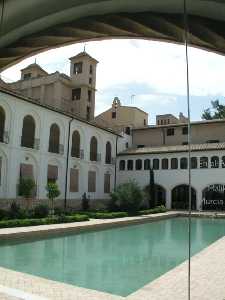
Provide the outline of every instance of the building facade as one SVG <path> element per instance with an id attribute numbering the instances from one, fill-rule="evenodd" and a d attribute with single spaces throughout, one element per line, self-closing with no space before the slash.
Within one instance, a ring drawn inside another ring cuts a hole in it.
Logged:
<path id="1" fill-rule="evenodd" d="M 148 114 L 142 110 L 136 107 L 128 106 L 123 106 L 120 101 L 118 97 L 115 97 L 112 104 L 112 107 L 99 115 L 95 117 L 95 122 L 101 126 L 103 126 L 111 129 L 119 133 L 123 132 L 127 134 L 131 134 L 131 130 L 134 128 L 138 128 L 149 125 L 148 124 Z"/>
<path id="2" fill-rule="evenodd" d="M 8 88 L 36 101 L 41 104 L 49 105 L 51 107 L 59 109 L 65 112 L 81 118 L 85 120 L 91 121 L 94 119 L 95 103 L 96 81 L 96 70 L 98 61 L 85 52 L 82 52 L 77 55 L 70 58 L 70 77 L 57 71 L 51 74 L 49 74 L 36 63 L 32 64 L 21 70 L 21 77 L 19 81 L 11 83 L 7 83 Z M 2 80 L 1 86 L 7 86 Z"/>
<path id="3" fill-rule="evenodd" d="M 4 207 L 4 199 L 20 199 L 18 187 L 19 183 L 22 178 L 33 178 L 37 187 L 33 193 L 33 197 L 37 200 L 46 199 L 46 186 L 49 181 L 57 182 L 61 193 L 59 199 L 62 203 L 66 198 L 70 206 L 76 206 L 79 202 L 86 191 L 91 200 L 104 200 L 109 198 L 109 193 L 113 190 L 115 182 L 115 169 L 116 145 L 120 137 L 114 133 L 108 130 L 76 118 L 71 113 L 70 115 L 39 104 L 24 97 L 20 97 L 10 91 L 1 89 L 0 94 L 0 193 L 1 203 Z"/>

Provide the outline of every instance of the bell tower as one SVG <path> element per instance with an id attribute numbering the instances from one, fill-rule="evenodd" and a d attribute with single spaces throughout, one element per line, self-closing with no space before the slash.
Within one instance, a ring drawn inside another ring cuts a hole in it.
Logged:
<path id="1" fill-rule="evenodd" d="M 94 120 L 95 104 L 96 80 L 96 70 L 98 62 L 97 60 L 93 58 L 88 54 L 84 51 L 77 55 L 70 58 L 70 76 L 72 83 L 72 100 L 73 102 L 72 106 L 75 114 L 85 120 L 90 121 Z"/>

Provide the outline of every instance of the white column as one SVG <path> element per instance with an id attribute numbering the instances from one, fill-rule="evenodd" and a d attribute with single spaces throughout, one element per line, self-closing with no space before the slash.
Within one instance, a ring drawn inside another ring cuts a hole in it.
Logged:
<path id="1" fill-rule="evenodd" d="M 171 191 L 172 190 L 168 189 L 166 191 L 166 207 L 167 209 L 171 209 L 171 200 L 172 202 L 171 197 Z"/>

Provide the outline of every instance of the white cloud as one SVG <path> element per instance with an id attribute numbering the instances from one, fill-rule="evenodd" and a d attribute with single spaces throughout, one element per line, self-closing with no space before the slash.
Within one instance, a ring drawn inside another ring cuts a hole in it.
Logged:
<path id="1" fill-rule="evenodd" d="M 99 61 L 97 72 L 97 88 L 99 92 L 96 95 L 96 114 L 111 106 L 112 96 L 112 88 L 118 93 L 123 86 L 127 87 L 123 93 L 128 93 L 124 100 L 129 104 L 130 94 L 136 94 L 136 102 L 150 111 L 152 102 L 160 107 L 176 103 L 176 96 L 186 96 L 186 76 L 185 53 L 184 46 L 143 40 L 109 40 L 107 41 L 88 42 L 85 50 Z M 197 49 L 189 48 L 190 74 L 190 95 L 214 98 L 215 95 L 225 95 L 224 73 L 225 67 L 225 58 L 216 54 L 211 53 Z M 57 70 L 69 74 L 69 62 L 68 58 L 83 50 L 83 44 L 77 44 L 49 51 L 35 56 L 39 64 L 49 72 L 53 72 Z M 19 70 L 29 64 L 34 62 L 34 57 L 27 59 L 16 66 L 10 68 L 3 73 L 3 76 L 12 80 L 18 80 L 20 75 Z M 135 90 L 135 87 L 141 85 L 145 86 L 145 90 Z"/>

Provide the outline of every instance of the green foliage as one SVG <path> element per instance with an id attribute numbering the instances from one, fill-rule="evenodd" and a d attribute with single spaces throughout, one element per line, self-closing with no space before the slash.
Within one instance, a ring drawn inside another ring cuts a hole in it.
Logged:
<path id="1" fill-rule="evenodd" d="M 52 210 L 51 208 L 51 214 L 54 215 L 54 199 L 56 198 L 60 195 L 60 191 L 57 184 L 52 182 L 49 182 L 46 187 L 47 192 L 47 196 L 51 201 Z"/>
<path id="2" fill-rule="evenodd" d="M 145 210 L 139 211 L 139 214 L 142 215 L 154 214 L 159 213 L 164 213 L 168 210 L 164 207 L 166 206 L 160 205 L 162 206 L 158 206 L 152 209 Z"/>
<path id="3" fill-rule="evenodd" d="M 214 101 L 211 101 L 212 108 L 208 108 L 205 110 L 204 111 L 202 115 L 202 119 L 208 120 L 217 119 L 225 119 L 225 105 L 220 104 L 218 99 Z"/>
<path id="4" fill-rule="evenodd" d="M 99 219 L 111 219 L 118 218 L 127 217 L 129 216 L 127 212 L 89 212 L 88 215 L 90 218 Z"/>
<path id="5" fill-rule="evenodd" d="M 49 213 L 49 209 L 47 205 L 41 204 L 39 205 L 37 205 L 34 209 L 34 217 L 37 218 L 43 218 L 47 217 Z"/>
<path id="6" fill-rule="evenodd" d="M 54 200 L 56 198 L 60 195 L 60 191 L 57 184 L 55 183 L 49 182 L 47 185 L 46 189 L 47 191 L 47 196 L 50 200 Z"/>
<path id="7" fill-rule="evenodd" d="M 33 179 L 31 178 L 27 178 L 25 179 L 21 179 L 19 185 L 19 193 L 20 195 L 25 197 L 26 198 L 30 198 L 32 194 L 32 192 L 35 186 L 35 183 Z"/>
<path id="8" fill-rule="evenodd" d="M 3 220 L 8 218 L 8 212 L 6 210 L 0 209 L 0 220 Z"/>
<path id="9" fill-rule="evenodd" d="M 120 211 L 125 211 L 130 213 L 134 213 L 138 211 L 140 207 L 143 200 L 143 194 L 141 189 L 138 184 L 134 181 L 129 181 L 129 182 L 119 185 L 115 191 L 111 193 L 111 201 L 110 206 L 114 206 L 115 207 Z"/>
<path id="10" fill-rule="evenodd" d="M 0 221 L 0 228 L 20 227 L 33 226 L 51 224 L 55 224 L 66 223 L 75 222 L 88 221 L 89 219 L 90 218 L 86 215 L 85 215 L 75 214 L 77 215 L 69 216 L 57 216 L 49 218 L 31 219 L 20 219 L 8 220 Z"/>
<path id="11" fill-rule="evenodd" d="M 9 217 L 14 219 L 15 218 L 19 218 L 21 217 L 22 211 L 20 207 L 21 206 L 16 203 L 16 202 L 12 202 L 10 206 L 9 215 Z"/>

